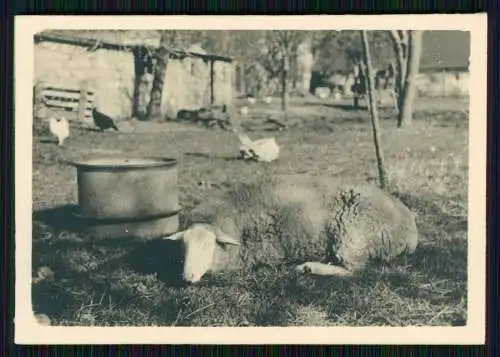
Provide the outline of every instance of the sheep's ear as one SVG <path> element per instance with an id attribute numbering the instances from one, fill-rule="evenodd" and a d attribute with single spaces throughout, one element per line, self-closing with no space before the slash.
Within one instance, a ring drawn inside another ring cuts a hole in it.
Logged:
<path id="1" fill-rule="evenodd" d="M 225 244 L 240 245 L 241 245 L 240 241 L 219 230 L 217 230 L 216 237 L 217 242 Z"/>
<path id="2" fill-rule="evenodd" d="M 186 231 L 181 231 L 165 237 L 163 237 L 163 240 L 177 240 L 182 239 L 185 232 Z"/>

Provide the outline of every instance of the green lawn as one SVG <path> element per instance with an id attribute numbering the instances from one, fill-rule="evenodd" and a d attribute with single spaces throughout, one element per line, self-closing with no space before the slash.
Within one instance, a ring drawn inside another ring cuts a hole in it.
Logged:
<path id="1" fill-rule="evenodd" d="M 67 208 L 77 204 L 76 170 L 66 162 L 94 155 L 134 154 L 140 156 L 165 156 L 178 158 L 179 200 L 186 209 L 207 198 L 216 187 L 197 184 L 201 181 L 216 185 L 250 178 L 263 172 L 320 174 L 375 181 L 377 173 L 370 121 L 366 112 L 328 105 L 312 99 L 295 99 L 292 104 L 288 131 L 266 131 L 262 118 L 268 113 L 279 114 L 279 103 L 251 107 L 253 118 L 245 119 L 246 127 L 255 129 L 248 134 L 253 138 L 274 135 L 282 148 L 280 160 L 271 164 L 245 163 L 231 158 L 237 154 L 238 142 L 234 134 L 189 124 L 167 123 L 138 123 L 134 132 L 104 133 L 75 129 L 62 148 L 35 134 L 33 149 L 33 277 L 40 267 L 49 267 L 55 274 L 54 279 L 43 280 L 32 287 L 34 311 L 49 315 L 54 324 L 71 325 L 288 326 L 465 325 L 467 312 L 467 211 L 468 119 L 462 111 L 463 104 L 457 99 L 426 101 L 418 103 L 413 127 L 397 130 L 392 109 L 381 110 L 382 141 L 390 178 L 390 190 L 417 213 L 421 242 L 415 254 L 401 258 L 389 264 L 374 263 L 362 275 L 347 279 L 298 275 L 289 267 L 256 267 L 252 274 L 228 273 L 211 276 L 197 286 L 180 286 L 172 279 L 179 270 L 177 245 L 165 242 L 92 242 L 91 238 L 68 230 Z"/>

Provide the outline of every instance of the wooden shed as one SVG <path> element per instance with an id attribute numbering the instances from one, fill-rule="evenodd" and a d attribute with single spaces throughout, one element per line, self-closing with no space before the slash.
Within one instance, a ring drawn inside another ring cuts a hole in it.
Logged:
<path id="1" fill-rule="evenodd" d="M 167 61 L 161 103 L 161 115 L 170 118 L 175 118 L 179 110 L 196 110 L 211 105 L 232 105 L 234 81 L 232 58 L 206 53 L 200 46 L 192 46 L 185 50 L 175 50 L 164 48 L 159 49 L 157 55 L 162 57 Z"/>
<path id="2" fill-rule="evenodd" d="M 35 45 L 35 84 L 41 82 L 53 87 L 76 89 L 80 88 L 82 82 L 88 83 L 88 87 L 94 94 L 96 109 L 115 118 L 125 118 L 137 115 L 141 107 L 138 102 L 143 102 L 142 109 L 146 106 L 150 96 L 154 57 L 159 55 L 168 58 L 167 68 L 162 96 L 162 116 L 175 116 L 179 109 L 196 109 L 207 104 L 231 103 L 233 94 L 232 69 L 232 58 L 197 52 L 192 50 L 168 49 L 160 46 L 160 35 L 158 31 L 150 30 L 135 31 L 125 30 L 48 30 L 35 35 L 34 39 Z M 148 64 L 145 56 L 152 59 Z"/>

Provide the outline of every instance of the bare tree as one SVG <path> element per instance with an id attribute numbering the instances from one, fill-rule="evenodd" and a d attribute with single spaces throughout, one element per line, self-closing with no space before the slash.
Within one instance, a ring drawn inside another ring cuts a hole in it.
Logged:
<path id="1" fill-rule="evenodd" d="M 410 126 L 412 122 L 413 108 L 413 104 L 416 92 L 416 88 L 415 79 L 418 74 L 422 51 L 423 31 L 417 30 L 392 30 L 391 34 L 396 55 L 396 90 L 398 114 L 398 127 Z"/>
<path id="2" fill-rule="evenodd" d="M 368 95 L 369 108 L 371 117 L 375 150 L 379 175 L 380 186 L 383 190 L 387 187 L 388 175 L 385 167 L 383 154 L 380 145 L 379 131 L 380 133 L 378 110 L 376 103 L 375 93 L 374 76 L 368 41 L 367 31 L 360 31 L 362 40 L 362 64 Z"/>
<path id="3" fill-rule="evenodd" d="M 161 35 L 160 46 L 161 50 L 155 55 L 155 62 L 153 74 L 153 80 L 150 99 L 147 114 L 148 120 L 160 116 L 161 110 L 161 101 L 164 84 L 165 74 L 168 63 L 168 53 L 170 49 L 184 46 L 190 43 L 194 36 L 200 37 L 200 31 L 168 30 L 160 30 L 160 37 Z"/>
<path id="4" fill-rule="evenodd" d="M 253 64 L 262 60 L 260 53 L 262 49 L 260 45 L 259 41 L 265 37 L 265 31 L 259 30 L 235 30 L 231 31 L 213 30 L 205 31 L 202 47 L 209 52 L 233 57 L 238 60 L 233 61 L 236 70 L 238 89 L 241 94 L 247 93 L 247 77 L 253 75 L 248 73 Z"/>
<path id="5" fill-rule="evenodd" d="M 290 63 L 296 52 L 297 47 L 306 35 L 304 31 L 288 30 L 282 30 L 278 31 L 269 31 L 269 37 L 272 47 L 271 53 L 275 52 L 278 54 L 281 61 L 279 72 L 281 76 L 281 107 L 285 114 L 285 120 L 287 117 L 288 112 L 289 92 L 290 70 Z"/>

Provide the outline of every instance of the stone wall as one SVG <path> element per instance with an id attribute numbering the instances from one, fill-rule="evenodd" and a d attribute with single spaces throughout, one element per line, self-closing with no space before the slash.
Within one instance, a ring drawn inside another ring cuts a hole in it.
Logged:
<path id="1" fill-rule="evenodd" d="M 45 41 L 35 45 L 35 84 L 42 81 L 49 84 L 66 88 L 79 88 L 81 81 L 88 81 L 89 89 L 94 91 L 96 95 L 96 106 L 98 110 L 115 118 L 124 118 L 132 116 L 135 79 L 135 70 L 134 57 L 131 52 L 102 49 L 90 52 L 84 47 Z M 180 109 L 197 109 L 210 105 L 211 97 L 210 78 L 210 62 L 196 57 L 186 57 L 182 59 L 169 59 L 165 74 L 164 89 L 162 95 L 162 116 L 175 117 Z M 233 97 L 233 67 L 231 63 L 216 61 L 214 65 L 214 104 L 231 104 Z M 146 89 L 151 90 L 150 82 Z M 148 97 L 148 92 L 142 94 Z M 196 51 L 201 52 L 202 48 Z"/>
<path id="2" fill-rule="evenodd" d="M 133 54 L 129 52 L 99 49 L 94 52 L 87 51 L 85 47 L 49 42 L 41 42 L 35 45 L 35 59 L 34 63 L 35 83 L 42 81 L 52 85 L 70 88 L 78 88 L 81 81 L 88 81 L 90 89 L 94 90 L 96 94 L 96 105 L 98 110 L 116 118 L 131 116 L 134 84 L 134 61 Z"/>
<path id="3" fill-rule="evenodd" d="M 167 64 L 164 86 L 162 97 L 162 115 L 171 118 L 176 118 L 178 110 L 195 110 L 211 105 L 211 87 L 210 62 L 199 58 L 191 57 L 187 57 L 181 60 L 170 59 Z M 229 63 L 217 61 L 213 65 L 214 74 L 213 77 L 213 87 L 214 105 L 220 105 L 224 104 L 231 105 L 233 97 L 233 66 Z"/>
<path id="4" fill-rule="evenodd" d="M 230 106 L 232 102 L 234 93 L 233 92 L 233 71 L 232 64 L 225 62 L 218 61 L 214 63 L 214 82 L 213 86 L 214 94 L 214 105 L 221 105 L 225 104 Z"/>
<path id="5" fill-rule="evenodd" d="M 198 58 L 187 57 L 182 60 L 170 59 L 167 63 L 164 85 L 162 96 L 162 115 L 171 118 L 176 118 L 178 110 L 195 110 L 210 104 L 210 73 L 209 64 Z"/>

